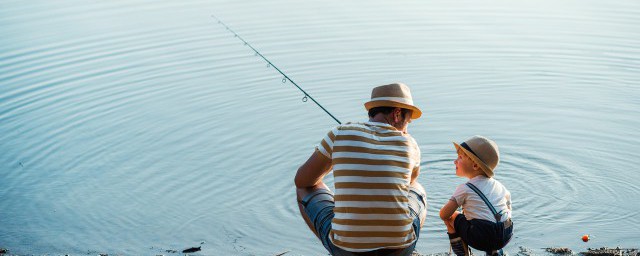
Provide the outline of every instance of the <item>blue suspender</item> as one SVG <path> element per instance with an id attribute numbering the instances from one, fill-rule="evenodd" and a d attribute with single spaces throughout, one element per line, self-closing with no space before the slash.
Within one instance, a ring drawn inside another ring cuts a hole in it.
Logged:
<path id="1" fill-rule="evenodd" d="M 485 203 L 490 209 L 492 213 L 493 213 L 496 220 L 496 222 L 500 222 L 502 215 L 496 211 L 496 210 L 486 197 L 477 187 L 470 183 L 466 183 L 466 185 L 470 188 L 477 194 L 478 194 Z"/>

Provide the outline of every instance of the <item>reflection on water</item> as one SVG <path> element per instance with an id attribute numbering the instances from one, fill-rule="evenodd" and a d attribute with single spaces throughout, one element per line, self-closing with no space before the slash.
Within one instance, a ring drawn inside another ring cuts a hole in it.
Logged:
<path id="1" fill-rule="evenodd" d="M 451 143 L 480 133 L 497 141 L 503 156 L 496 175 L 513 193 L 516 236 L 506 250 L 516 253 L 519 247 L 567 246 L 575 250 L 604 246 L 637 247 L 640 205 L 634 201 L 640 194 L 635 163 L 639 156 L 640 66 L 639 2 L 627 1 L 506 2 L 497 0 L 483 3 L 447 1 L 392 3 L 382 2 L 304 2 L 267 1 L 253 3 L 194 1 L 186 2 L 29 2 L 5 1 L 0 4 L 0 194 L 0 245 L 20 254 L 107 252 L 125 254 L 149 254 L 200 246 L 206 255 L 273 255 L 287 251 L 292 255 L 324 255 L 323 249 L 303 223 L 294 202 L 293 178 L 295 171 L 335 122 L 311 102 L 302 103 L 302 94 L 239 41 L 210 17 L 214 13 L 265 55 L 343 122 L 366 120 L 363 106 L 373 86 L 398 81 L 411 85 L 416 103 L 424 109 L 424 118 L 412 123 L 409 129 L 422 148 L 423 168 L 419 180 L 429 192 L 429 216 L 417 247 L 422 254 L 449 251 L 444 228 L 436 213 L 462 180 L 455 177 L 452 163 L 455 153 Z M 591 233 L 593 240 L 584 244 L 579 238 Z"/>

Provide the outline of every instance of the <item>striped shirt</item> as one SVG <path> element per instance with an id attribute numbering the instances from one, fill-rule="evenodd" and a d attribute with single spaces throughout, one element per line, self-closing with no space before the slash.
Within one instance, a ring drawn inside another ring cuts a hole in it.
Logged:
<path id="1" fill-rule="evenodd" d="M 416 240 L 408 204 L 409 185 L 412 172 L 420 166 L 420 151 L 416 142 L 410 135 L 404 134 L 388 124 L 375 122 L 349 123 L 338 126 L 331 131 L 327 135 L 315 149 L 331 159 L 335 184 L 335 205 L 330 238 L 335 245 L 343 249 L 354 252 L 362 252 L 380 249 L 403 248 L 408 246 Z"/>

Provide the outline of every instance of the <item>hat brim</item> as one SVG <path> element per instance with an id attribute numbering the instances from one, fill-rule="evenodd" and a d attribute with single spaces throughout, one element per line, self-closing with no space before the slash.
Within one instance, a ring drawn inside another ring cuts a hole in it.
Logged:
<path id="1" fill-rule="evenodd" d="M 418 108 L 412 105 L 410 105 L 394 101 L 384 100 L 379 100 L 375 101 L 370 101 L 365 103 L 364 105 L 367 111 L 371 109 L 371 108 L 380 107 L 396 107 L 408 109 L 412 110 L 412 114 L 411 119 L 417 119 L 421 117 L 422 115 L 422 111 Z"/>
<path id="2" fill-rule="evenodd" d="M 493 177 L 494 173 L 492 169 L 488 167 L 485 163 L 474 154 L 469 151 L 465 148 L 461 146 L 457 143 L 453 142 L 454 145 L 457 150 L 461 150 L 462 151 L 477 164 L 479 165 L 485 174 L 489 177 Z"/>

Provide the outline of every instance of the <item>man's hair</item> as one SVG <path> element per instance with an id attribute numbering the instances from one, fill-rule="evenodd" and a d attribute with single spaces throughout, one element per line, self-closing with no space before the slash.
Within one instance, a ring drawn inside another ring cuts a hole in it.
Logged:
<path id="1" fill-rule="evenodd" d="M 375 107 L 370 109 L 369 108 L 368 114 L 371 118 L 378 114 L 378 113 L 389 114 L 397 107 Z M 410 111 L 409 109 L 401 108 L 401 113 L 403 117 Z"/>

